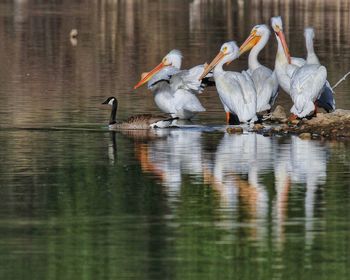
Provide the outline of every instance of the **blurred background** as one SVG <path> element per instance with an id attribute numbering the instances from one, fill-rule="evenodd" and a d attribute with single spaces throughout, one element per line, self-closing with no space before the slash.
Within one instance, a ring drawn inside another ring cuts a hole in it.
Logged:
<path id="1" fill-rule="evenodd" d="M 304 57 L 306 53 L 303 34 L 304 27 L 313 26 L 316 32 L 315 49 L 321 61 L 328 69 L 328 79 L 332 85 L 350 69 L 350 2 L 343 0 L 274 1 L 244 0 L 107 0 L 103 1 L 39 0 L 0 0 L 0 279 L 294 279 L 348 279 L 350 267 L 350 147 L 348 141 L 304 141 L 296 137 L 266 137 L 255 134 L 230 135 L 225 132 L 224 113 L 215 88 L 207 89 L 199 98 L 207 111 L 198 115 L 193 122 L 218 127 L 216 131 L 184 130 L 137 132 L 108 132 L 107 125 L 110 110 L 99 104 L 109 96 L 115 95 L 120 101 L 118 116 L 122 119 L 134 113 L 160 113 L 154 103 L 152 94 L 144 87 L 132 90 L 142 72 L 149 71 L 173 48 L 181 50 L 184 56 L 183 67 L 188 68 L 211 60 L 225 41 L 234 40 L 241 45 L 254 25 L 269 22 L 271 16 L 283 16 L 285 34 L 293 56 Z M 339 108 L 350 109 L 350 77 L 336 89 L 336 101 Z M 273 68 L 276 51 L 276 40 L 273 35 L 260 56 L 262 63 Z M 228 69 L 239 71 L 247 68 L 247 55 L 228 65 Z M 281 91 L 277 101 L 288 111 L 291 104 L 288 96 Z M 71 29 L 78 29 L 78 38 L 70 38 Z"/>
<path id="2" fill-rule="evenodd" d="M 262 23 L 269 24 L 271 16 L 279 15 L 283 17 L 285 34 L 293 56 L 304 57 L 306 53 L 303 34 L 304 26 L 314 26 L 316 33 L 315 48 L 320 60 L 328 69 L 328 79 L 332 85 L 350 70 L 350 6 L 349 1 L 340 0 L 336 1 L 268 1 L 201 0 L 189 1 L 121 1 L 34 1 L 17 0 L 13 1 L 2 1 L 0 5 L 0 59 L 1 63 L 0 76 L 1 81 L 0 96 L 0 125 L 10 124 L 19 125 L 47 122 L 52 123 L 78 122 L 97 123 L 106 122 L 105 111 L 98 106 L 107 96 L 114 95 L 121 100 L 120 113 L 121 118 L 137 112 L 159 112 L 154 104 L 152 96 L 145 86 L 137 90 L 132 90 L 142 72 L 149 71 L 173 48 L 181 50 L 184 56 L 183 65 L 185 69 L 211 60 L 217 53 L 222 43 L 234 39 L 239 45 L 245 40 L 254 25 Z M 200 98 L 207 112 L 198 117 L 205 121 L 222 121 L 222 106 L 213 87 L 206 91 Z M 276 40 L 272 35 L 270 41 L 260 56 L 261 62 L 273 69 L 276 51 Z M 336 102 L 342 108 L 350 108 L 348 95 L 350 84 L 349 79 L 337 88 Z M 247 55 L 229 65 L 228 69 L 239 71 L 247 69 Z M 291 105 L 288 97 L 281 93 L 276 103 L 285 105 L 287 111 Z M 70 41 L 69 34 L 72 29 L 77 29 L 79 33 L 74 47 Z"/>

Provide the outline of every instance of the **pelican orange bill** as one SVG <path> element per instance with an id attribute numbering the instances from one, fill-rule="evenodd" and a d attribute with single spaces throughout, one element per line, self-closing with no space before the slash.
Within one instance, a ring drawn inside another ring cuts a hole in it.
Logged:
<path id="1" fill-rule="evenodd" d="M 280 39 L 286 56 L 289 64 L 291 63 L 291 58 L 288 46 L 285 39 L 284 33 L 280 30 L 276 32 L 277 35 Z"/>
<path id="2" fill-rule="evenodd" d="M 145 75 L 142 75 L 141 79 L 134 87 L 134 89 L 136 89 L 141 86 L 152 78 L 152 76 L 159 72 L 163 67 L 164 69 L 165 64 L 162 62 L 153 69 Z"/>
<path id="3" fill-rule="evenodd" d="M 200 77 L 199 80 L 201 80 L 216 66 L 223 58 L 226 54 L 224 52 L 220 51 L 210 64 L 205 67 L 204 71 Z"/>
<path id="4" fill-rule="evenodd" d="M 250 35 L 241 46 L 239 50 L 239 55 L 241 55 L 246 52 L 248 51 L 256 45 L 259 41 L 261 37 L 261 36 L 256 35 L 256 31 L 255 31 L 250 34 Z"/>

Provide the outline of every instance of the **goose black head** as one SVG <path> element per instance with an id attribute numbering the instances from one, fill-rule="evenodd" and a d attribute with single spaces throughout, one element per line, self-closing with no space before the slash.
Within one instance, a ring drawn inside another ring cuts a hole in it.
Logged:
<path id="1" fill-rule="evenodd" d="M 114 104 L 118 104 L 118 102 L 116 98 L 114 97 L 110 97 L 106 99 L 102 104 L 105 104 L 113 106 Z"/>
<path id="2" fill-rule="evenodd" d="M 102 104 L 104 104 L 112 106 L 112 108 L 110 118 L 109 125 L 112 125 L 116 123 L 116 115 L 117 111 L 118 103 L 117 99 L 114 97 L 110 97 L 106 99 Z"/>

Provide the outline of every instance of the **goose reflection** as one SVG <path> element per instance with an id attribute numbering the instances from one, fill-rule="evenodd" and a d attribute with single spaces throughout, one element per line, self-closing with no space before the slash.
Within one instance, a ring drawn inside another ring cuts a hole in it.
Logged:
<path id="1" fill-rule="evenodd" d="M 326 173 L 327 153 L 325 148 L 315 141 L 307 140 L 302 140 L 296 136 L 292 136 L 290 142 L 279 145 L 275 153 L 275 177 L 276 199 L 274 205 L 274 217 L 276 226 L 275 230 L 277 239 L 282 244 L 284 240 L 284 225 L 287 219 L 288 197 L 292 185 L 303 184 L 306 189 L 304 202 L 305 220 L 305 225 L 306 245 L 310 246 L 313 241 L 313 232 L 314 226 L 313 222 L 314 216 L 315 194 L 319 185 L 324 185 L 326 178 Z"/>
<path id="2" fill-rule="evenodd" d="M 116 161 L 117 157 L 117 151 L 116 136 L 116 132 L 112 131 L 108 133 L 110 134 L 110 140 L 108 146 L 108 153 L 109 163 L 112 165 L 114 165 Z"/>

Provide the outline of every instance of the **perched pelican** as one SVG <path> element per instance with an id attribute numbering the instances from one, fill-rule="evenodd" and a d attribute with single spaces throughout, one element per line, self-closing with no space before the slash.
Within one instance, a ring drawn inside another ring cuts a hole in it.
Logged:
<path id="1" fill-rule="evenodd" d="M 232 61 L 239 57 L 239 49 L 236 42 L 232 41 L 223 44 L 218 54 L 209 65 L 205 68 L 204 72 L 201 76 L 200 79 L 204 77 L 214 68 L 214 78 L 219 96 L 227 115 L 230 112 L 237 115 L 240 122 L 256 121 L 256 111 L 257 99 L 253 81 L 246 71 L 242 71 L 242 73 L 237 72 L 225 71 L 223 69 L 223 65 Z"/>
<path id="2" fill-rule="evenodd" d="M 109 97 L 101 104 L 106 104 L 112 106 L 109 123 L 109 130 L 126 129 L 139 129 L 160 128 L 171 127 L 174 120 L 179 118 L 168 118 L 164 116 L 157 116 L 149 114 L 144 114 L 136 115 L 129 117 L 126 121 L 122 122 L 117 122 L 116 117 L 117 110 L 118 106 L 118 100 L 114 97 Z"/>
<path id="3" fill-rule="evenodd" d="M 258 60 L 258 56 L 260 52 L 266 45 L 270 36 L 270 31 L 268 27 L 264 24 L 260 25 L 256 25 L 252 30 L 249 36 L 240 48 L 240 56 L 251 49 L 249 56 L 248 63 L 249 68 L 248 72 L 252 79 L 253 80 L 257 95 L 257 112 L 261 112 L 263 111 L 270 110 L 272 105 L 273 105 L 278 93 L 278 83 L 277 78 L 274 72 L 268 68 L 262 65 Z"/>
<path id="4" fill-rule="evenodd" d="M 307 59 L 305 64 L 297 69 L 295 71 L 291 79 L 290 92 L 291 97 L 294 103 L 293 107 L 291 108 L 291 112 L 295 115 L 300 118 L 306 117 L 312 113 L 316 113 L 315 103 L 321 94 L 321 91 L 326 87 L 327 77 L 327 71 L 325 67 L 320 64 L 318 58 L 315 53 L 313 47 L 313 29 L 305 29 L 305 35 L 307 50 Z"/>
<path id="5" fill-rule="evenodd" d="M 326 81 L 327 75 L 327 69 L 323 66 L 313 64 L 313 65 L 306 64 L 298 69 L 297 69 L 291 80 L 291 88 L 290 92 L 292 99 L 294 103 L 290 111 L 295 115 L 300 118 L 307 117 L 312 113 L 316 111 L 315 103 Z"/>
<path id="6" fill-rule="evenodd" d="M 142 75 L 140 81 L 135 85 L 134 90 L 148 81 L 148 87 L 154 94 L 154 101 L 161 111 L 171 114 L 172 117 L 177 117 L 181 119 L 191 119 L 196 113 L 205 111 L 205 108 L 204 108 L 195 94 L 200 92 L 204 89 L 202 83 L 198 80 L 199 76 L 203 73 L 204 65 L 199 65 L 187 70 L 180 70 L 182 59 L 182 55 L 180 51 L 176 50 L 171 50 L 162 60 L 162 62 L 149 72 Z"/>
<path id="7" fill-rule="evenodd" d="M 275 71 L 279 84 L 285 92 L 291 95 L 291 87 L 292 77 L 297 69 L 307 64 L 311 65 L 318 62 L 316 65 L 320 66 L 318 59 L 313 50 L 313 32 L 307 31 L 305 33 L 305 37 L 308 53 L 308 62 L 301 58 L 291 57 L 289 51 L 283 32 L 283 29 L 281 17 L 271 17 L 271 24 L 276 36 L 278 47 L 275 64 Z M 325 81 L 318 95 L 314 101 L 328 112 L 335 110 L 335 103 L 332 89 L 327 80 Z M 304 112 L 298 113 L 299 117 L 304 116 L 307 111 L 313 112 L 305 108 Z M 301 100 L 299 97 L 298 106 L 300 111 Z M 301 71 L 298 75 L 300 80 Z M 310 69 L 315 67 L 305 67 Z M 293 92 L 295 93 L 296 89 L 294 88 Z M 293 87 L 297 87 L 295 83 Z M 295 106 L 292 111 L 295 111 Z M 311 109 L 313 107 L 309 104 Z"/>
<path id="8" fill-rule="evenodd" d="M 304 60 L 296 58 L 291 58 L 288 46 L 287 45 L 283 31 L 282 18 L 279 16 L 271 18 L 271 25 L 275 33 L 278 46 L 275 63 L 275 71 L 279 85 L 281 86 L 284 91 L 290 95 L 290 90 L 291 78 L 295 71 L 297 69 L 305 63 Z"/>
<path id="9" fill-rule="evenodd" d="M 331 112 L 335 110 L 335 106 L 334 93 L 331 86 L 327 80 L 321 91 L 321 93 L 319 97 L 316 102 L 317 106 L 324 108 L 327 112 Z M 315 35 L 314 33 L 314 29 L 310 27 L 308 27 L 304 29 L 304 34 L 307 52 L 307 56 L 306 63 L 308 64 L 312 64 L 321 65 L 319 60 L 316 54 L 315 55 L 313 40 Z"/>

